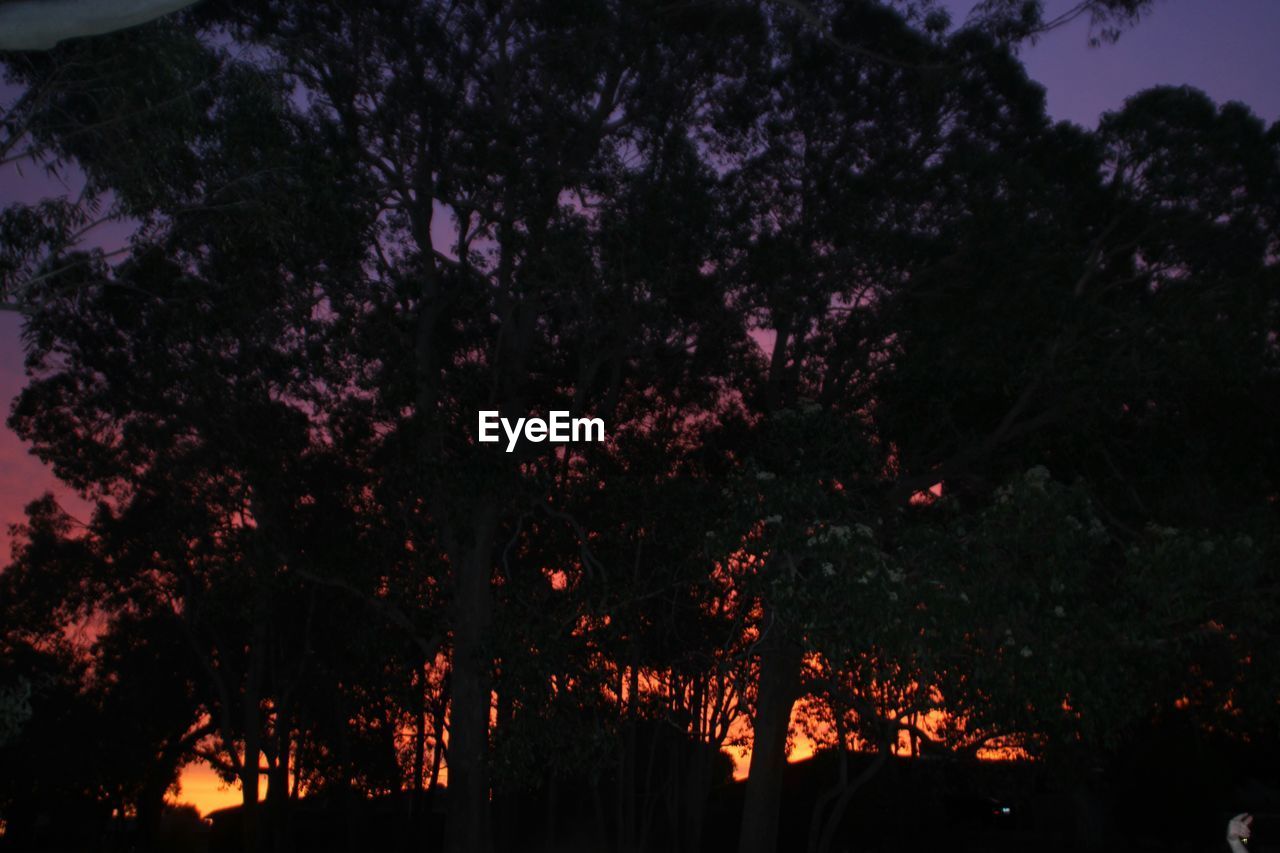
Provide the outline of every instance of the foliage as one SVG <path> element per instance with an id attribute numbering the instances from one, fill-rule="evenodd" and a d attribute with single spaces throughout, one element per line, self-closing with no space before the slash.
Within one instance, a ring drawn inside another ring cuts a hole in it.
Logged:
<path id="1" fill-rule="evenodd" d="M 515 845 L 505 816 L 563 786 L 590 785 L 595 847 L 699 847 L 724 747 L 755 738 L 742 850 L 771 850 L 788 722 L 799 700 L 819 741 L 888 752 L 904 737 L 929 752 L 1015 747 L 1058 768 L 1095 763 L 1142 726 L 1171 718 L 1245 738 L 1264 730 L 1274 710 L 1276 448 L 1279 129 L 1186 88 L 1139 94 L 1093 132 L 1054 123 L 1008 45 L 1054 26 L 1037 3 L 991 3 L 953 32 L 930 3 L 843 2 L 656 6 L 619 0 L 575 4 L 301 4 L 280 0 L 248 7 L 204 3 L 181 22 L 4 59 L 24 93 L 5 117 L 3 148 L 82 181 L 83 193 L 0 212 L 0 296 L 23 311 L 29 380 L 9 420 L 61 479 L 95 501 L 90 519 L 70 519 L 49 496 L 32 504 L 0 586 L 1 752 L 27 760 L 72 726 L 57 769 L 0 791 L 5 820 L 44 797 L 102 816 L 118 806 L 153 816 L 182 764 L 200 756 L 244 789 L 245 848 L 289 847 L 291 801 L 303 793 L 337 804 L 411 789 L 415 821 L 445 765 L 452 851 Z M 472 440 L 477 409 L 518 416 L 559 408 L 606 419 L 608 442 L 560 448 L 523 442 L 510 455 Z M 827 849 L 858 785 L 846 761 L 813 816 L 811 849 Z M 1076 7 L 1102 29 L 1130 21 L 1150 3 L 1097 2 Z M 129 222 L 129 244 L 104 250 L 85 244 L 97 222 Z"/>

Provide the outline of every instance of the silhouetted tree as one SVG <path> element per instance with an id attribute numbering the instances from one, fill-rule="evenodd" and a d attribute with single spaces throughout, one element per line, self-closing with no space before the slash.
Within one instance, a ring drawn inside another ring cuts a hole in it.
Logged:
<path id="1" fill-rule="evenodd" d="M 594 846 L 696 848 L 734 726 L 750 715 L 753 747 L 738 849 L 774 851 L 788 728 L 798 700 L 833 728 L 833 745 L 890 751 L 902 736 L 964 754 L 1005 743 L 1042 756 L 1098 755 L 1144 720 L 1170 712 L 1248 730 L 1273 710 L 1274 528 L 1278 130 L 1190 90 L 1151 90 L 1089 132 L 1052 122 L 1008 45 L 1056 25 L 1036 3 L 987 3 L 956 32 L 930 3 L 816 2 L 662 7 L 616 0 L 588 3 L 204 5 L 179 21 L 4 59 L 27 92 L 6 116 L 4 150 L 84 172 L 82 198 L 7 208 L 0 220 L 0 290 L 26 317 L 29 381 L 9 421 L 96 510 L 78 526 L 47 500 L 33 506 L 15 561 L 4 574 L 3 682 L 13 699 L 0 750 L 37 750 L 57 720 L 96 711 L 110 725 L 154 704 L 154 721 L 103 752 L 110 763 L 43 780 L 48 794 L 101 816 L 127 805 L 149 826 L 181 762 L 201 756 L 242 787 L 246 847 L 289 847 L 291 802 L 302 790 L 352 812 L 362 798 L 424 790 L 447 766 L 450 851 L 521 845 L 492 827 L 541 796 L 552 841 L 559 797 L 586 778 Z M 602 446 L 479 445 L 474 432 L 479 409 L 516 417 L 559 409 L 604 417 L 611 436 Z M 844 759 L 812 817 L 809 849 L 829 851 L 862 780 Z M 139 224 L 130 246 L 95 252 L 80 240 L 99 217 Z M 1104 36 L 1151 5 L 1125 0 L 1078 4 Z M 60 635 L 72 623 L 93 623 L 95 637 L 77 648 Z M 1250 697 L 1249 723 L 1218 713 Z M 950 719 L 926 732 L 920 715 L 941 709 Z M 30 801 L 6 788 L 5 815 Z"/>

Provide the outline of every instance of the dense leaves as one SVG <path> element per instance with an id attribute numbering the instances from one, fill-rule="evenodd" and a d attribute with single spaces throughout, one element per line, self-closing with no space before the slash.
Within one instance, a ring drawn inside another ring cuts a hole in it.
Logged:
<path id="1" fill-rule="evenodd" d="M 244 7 L 206 3 L 175 23 L 4 59 L 27 93 L 6 117 L 4 145 L 82 183 L 80 197 L 9 206 L 0 216 L 0 290 L 23 314 L 29 379 L 9 422 L 95 510 L 77 522 L 48 497 L 32 504 L 0 586 L 0 757 L 25 764 L 45 746 L 99 758 L 0 786 L 0 813 L 16 832 L 37 832 L 14 817 L 56 807 L 107 828 L 114 810 L 155 838 L 162 798 L 184 764 L 199 758 L 242 787 L 244 847 L 290 849 L 300 797 L 350 815 L 360 800 L 406 794 L 406 835 L 430 837 L 428 795 L 447 782 L 448 850 L 517 849 L 567 838 L 597 849 L 702 849 L 727 749 L 751 747 L 740 850 L 773 851 L 792 710 L 815 742 L 840 753 L 839 772 L 812 808 L 809 850 L 832 850 L 853 798 L 892 751 L 958 756 L 1018 754 L 1069 785 L 1154 723 L 1254 742 L 1276 715 L 1276 449 L 1280 130 L 1190 89 L 1151 89 L 1089 131 L 1055 123 L 1005 42 L 1053 27 L 1037 3 L 984 3 L 969 25 L 951 31 L 931 4 L 386 3 L 306 5 L 280 1 Z M 478 444 L 478 410 L 517 417 L 560 409 L 604 418 L 604 444 Z M 1083 3 L 1100 28 L 1131 21 L 1148 3 Z M 129 225 L 128 245 L 86 247 L 98 219 Z M 853 747 L 881 756 L 856 775 L 846 753 Z M 573 790 L 590 790 L 590 804 L 566 813 Z"/>

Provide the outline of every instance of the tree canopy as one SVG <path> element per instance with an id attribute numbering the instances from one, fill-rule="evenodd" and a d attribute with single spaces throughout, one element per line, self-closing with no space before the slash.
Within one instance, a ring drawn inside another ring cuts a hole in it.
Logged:
<path id="1" fill-rule="evenodd" d="M 249 6 L 208 2 L 162 23 L 0 58 L 20 93 L 0 126 L 0 152 L 75 178 L 78 194 L 0 210 L 0 297 L 22 315 L 28 379 L 8 422 L 95 509 L 77 521 L 48 496 L 31 504 L 0 582 L 0 761 L 33 769 L 0 784 L 0 814 L 15 845 L 39 845 L 53 809 L 104 831 L 126 814 L 144 845 L 158 837 L 163 799 L 185 764 L 202 759 L 243 790 L 242 847 L 290 850 L 310 800 L 352 816 L 361 801 L 405 797 L 405 843 L 430 845 L 442 796 L 445 850 L 483 851 L 569 843 L 619 851 L 733 846 L 746 853 L 776 850 L 788 739 L 803 728 L 839 765 L 807 815 L 811 852 L 834 850 L 853 801 L 891 755 L 1016 756 L 1073 785 L 1140 734 L 1170 723 L 1261 749 L 1277 710 L 1276 624 L 1280 290 L 1280 127 L 1186 87 L 1143 91 L 1092 131 L 1051 121 L 1012 47 L 1061 22 L 1036 3 L 985 2 L 958 28 L 929 3 L 448 3 L 304 4 L 278 0 Z M 605 420 L 605 443 L 493 445 L 475 440 L 478 410 L 518 417 L 561 410 Z M 1073 6 L 1109 38 L 1152 5 L 1126 0 Z M 734 748 L 750 751 L 750 769 L 731 817 L 719 805 Z M 121 245 L 89 246 L 86 237 L 108 221 L 131 229 Z M 877 757 L 855 774 L 854 752 Z"/>

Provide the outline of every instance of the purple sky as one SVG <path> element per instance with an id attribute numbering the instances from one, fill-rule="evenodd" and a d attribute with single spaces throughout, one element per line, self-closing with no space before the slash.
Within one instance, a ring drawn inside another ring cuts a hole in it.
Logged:
<path id="1" fill-rule="evenodd" d="M 1120 108 L 1126 97 L 1156 84 L 1190 85 L 1204 90 L 1217 102 L 1236 100 L 1246 103 L 1269 124 L 1280 119 L 1280 0 L 1158 0 L 1153 11 L 1114 45 L 1091 49 L 1086 45 L 1087 25 L 1082 21 L 1049 34 L 1037 45 L 1024 49 L 1023 55 L 1031 77 L 1046 86 L 1049 114 L 1093 128 L 1100 113 Z M 966 10 L 975 4 L 956 0 L 947 4 L 954 10 Z"/>
<path id="2" fill-rule="evenodd" d="M 1188 84 L 1205 90 L 1216 101 L 1241 100 L 1270 124 L 1280 118 L 1280 0 L 1163 0 L 1136 28 L 1124 34 L 1118 44 L 1094 49 L 1087 47 L 1084 21 L 1055 32 L 1022 52 L 1031 76 L 1046 86 L 1049 111 L 1054 117 L 1093 127 L 1102 112 L 1119 108 L 1126 97 L 1156 84 Z M 12 432 L 0 426 L 0 565 L 7 561 L 9 550 L 8 524 L 21 520 L 23 505 L 49 488 L 65 496 L 45 467 L 32 457 Z M 18 316 L 0 312 L 0 397 L 5 412 L 23 382 Z M 0 167 L 0 205 L 17 200 L 27 201 L 66 191 L 33 169 L 21 177 L 13 164 Z M 974 4 L 973 0 L 954 0 L 948 3 L 958 21 Z M 84 505 L 72 500 L 67 507 L 80 516 Z M 1066 3 L 1050 1 L 1049 10 L 1065 8 Z M 0 99 L 12 92 L 0 88 Z"/>

